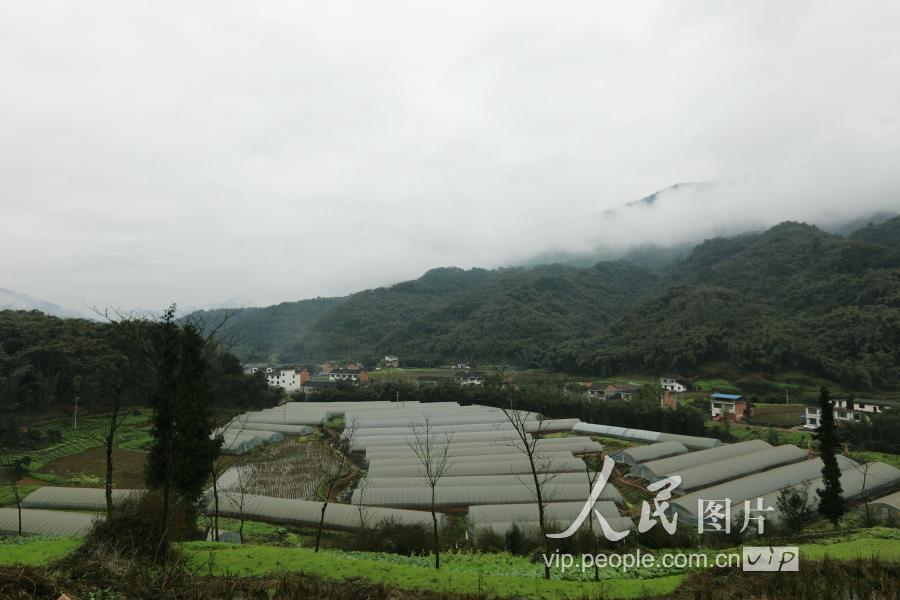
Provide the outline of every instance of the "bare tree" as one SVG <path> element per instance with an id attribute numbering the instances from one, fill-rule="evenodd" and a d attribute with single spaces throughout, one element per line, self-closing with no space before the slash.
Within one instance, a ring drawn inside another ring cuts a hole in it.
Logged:
<path id="1" fill-rule="evenodd" d="M 18 479 L 25 476 L 27 473 L 25 466 L 27 459 L 13 453 L 11 449 L 0 447 L 0 476 L 8 482 L 12 490 L 17 510 L 18 522 L 18 535 L 22 537 L 22 512 L 20 491 L 18 485 Z"/>
<path id="2" fill-rule="evenodd" d="M 870 499 L 867 487 L 868 481 L 867 481 L 869 469 L 872 463 L 867 462 L 859 464 L 855 467 L 858 471 L 862 473 L 862 478 L 860 496 L 864 505 L 864 524 L 867 528 L 873 525 L 873 518 L 870 511 Z"/>
<path id="3" fill-rule="evenodd" d="M 365 495 L 370 485 L 370 480 L 364 476 L 358 483 L 357 488 L 359 492 L 359 500 L 357 505 L 357 510 L 359 514 L 360 526 L 361 531 L 363 531 L 367 528 L 367 524 L 365 512 L 367 508 L 365 504 Z"/>
<path id="4" fill-rule="evenodd" d="M 327 461 L 322 464 L 323 500 L 320 518 L 316 534 L 315 552 L 319 551 L 326 512 L 329 503 L 337 485 L 344 478 L 346 469 L 349 465 L 348 456 L 352 446 L 352 442 L 358 426 L 358 421 L 354 418 L 349 425 L 349 432 L 345 442 L 347 448 L 333 447 L 333 451 L 337 453 L 338 457 L 337 461 L 332 463 Z"/>
<path id="5" fill-rule="evenodd" d="M 529 426 L 531 413 L 517 409 L 513 406 L 501 409 L 516 435 L 510 441 L 505 444 L 518 450 L 527 458 L 530 469 L 531 483 L 528 487 L 532 491 L 538 508 L 539 528 L 546 555 L 550 556 L 552 550 L 549 539 L 546 534 L 546 507 L 552 499 L 551 494 L 547 492 L 546 487 L 557 475 L 553 468 L 553 455 L 542 449 L 538 443 L 539 437 L 547 432 L 543 420 L 537 421 L 535 426 Z M 550 579 L 550 565 L 545 561 L 544 579 Z"/>
<path id="6" fill-rule="evenodd" d="M 588 495 L 589 497 L 597 481 L 601 475 L 601 470 L 594 465 L 595 468 L 592 471 L 591 464 L 585 459 L 585 469 L 588 485 Z M 595 557 L 599 555 L 599 551 L 598 536 L 594 529 L 594 519 L 589 516 L 588 519 L 589 529 L 592 545 L 592 552 Z M 594 560 L 594 580 L 599 582 L 600 578 L 599 566 L 596 560 Z"/>
<path id="7" fill-rule="evenodd" d="M 440 569 L 440 543 L 438 521 L 436 514 L 436 486 L 452 465 L 448 459 L 449 448 L 452 441 L 452 431 L 438 432 L 434 431 L 429 414 L 425 414 L 422 423 L 411 425 L 413 435 L 407 442 L 423 467 L 423 474 L 430 488 L 431 497 L 430 508 L 433 524 L 433 544 L 435 559 L 435 568 Z"/>

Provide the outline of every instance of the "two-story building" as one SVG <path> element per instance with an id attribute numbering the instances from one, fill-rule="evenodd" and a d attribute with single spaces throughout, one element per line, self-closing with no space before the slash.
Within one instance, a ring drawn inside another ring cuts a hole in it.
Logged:
<path id="1" fill-rule="evenodd" d="M 839 399 L 834 401 L 834 418 L 836 423 L 847 422 L 858 422 L 869 419 L 871 415 L 900 408 L 900 402 L 875 400 L 859 398 Z M 817 429 L 821 424 L 821 409 L 817 406 L 807 406 L 805 410 L 805 429 Z"/>
<path id="2" fill-rule="evenodd" d="M 309 380 L 309 372 L 305 369 L 301 369 L 290 367 L 252 366 L 244 369 L 245 373 L 249 374 L 253 374 L 261 372 L 264 374 L 267 384 L 273 387 L 279 387 L 288 392 L 292 392 L 300 390 L 304 383 Z"/>
<path id="3" fill-rule="evenodd" d="M 715 392 L 709 395 L 711 415 L 713 420 L 728 420 L 736 422 L 743 420 L 745 414 L 747 410 L 747 404 L 741 395 Z"/>

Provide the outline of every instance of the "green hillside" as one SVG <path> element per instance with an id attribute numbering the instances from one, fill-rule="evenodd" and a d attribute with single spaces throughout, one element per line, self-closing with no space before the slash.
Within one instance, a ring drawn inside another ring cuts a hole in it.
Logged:
<path id="1" fill-rule="evenodd" d="M 882 387 L 900 378 L 900 253 L 891 248 L 825 233 L 811 226 L 785 222 L 763 233 L 708 241 L 696 247 L 692 254 L 669 270 L 658 287 L 605 333 L 591 340 L 559 347 L 553 359 L 557 368 L 607 372 L 623 370 L 692 370 L 710 361 L 727 360 L 741 370 L 770 372 L 800 370 L 818 374 L 861 390 Z M 892 227 L 890 222 L 873 229 Z"/>
<path id="2" fill-rule="evenodd" d="M 433 269 L 417 280 L 353 294 L 340 300 L 323 301 L 319 317 L 310 314 L 307 301 L 285 304 L 240 314 L 227 323 L 226 332 L 239 341 L 236 350 L 246 355 L 255 350 L 255 357 L 270 357 L 282 361 L 299 361 L 338 357 L 356 357 L 372 362 L 385 353 L 401 354 L 407 363 L 466 359 L 531 364 L 539 360 L 546 345 L 598 335 L 657 284 L 657 276 L 645 269 L 620 260 L 584 268 L 557 265 L 492 270 L 445 268 Z M 216 318 L 216 313 L 206 313 L 205 318 Z"/>

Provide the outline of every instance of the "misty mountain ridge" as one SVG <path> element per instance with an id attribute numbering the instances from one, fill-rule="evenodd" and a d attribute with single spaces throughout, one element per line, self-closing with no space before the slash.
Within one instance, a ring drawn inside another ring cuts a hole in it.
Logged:
<path id="1" fill-rule="evenodd" d="M 746 228 L 721 225 L 714 230 L 712 236 L 699 233 L 693 238 L 683 242 L 667 242 L 666 238 L 650 243 L 644 242 L 623 247 L 612 247 L 600 242 L 590 251 L 576 252 L 560 249 L 546 251 L 515 263 L 522 266 L 531 266 L 555 263 L 586 267 L 601 261 L 626 260 L 655 271 L 659 271 L 686 257 L 694 246 L 711 237 L 727 237 L 748 233 L 757 233 L 766 229 L 760 227 Z M 715 194 L 720 184 L 715 181 L 700 181 L 675 183 L 637 200 L 629 201 L 620 207 L 602 211 L 598 228 L 629 226 L 629 219 L 640 218 L 641 214 L 650 214 L 663 208 L 671 208 L 670 203 L 684 202 L 689 198 L 684 194 L 691 194 L 693 198 Z M 869 225 L 879 225 L 894 217 L 897 213 L 879 210 L 854 217 L 848 220 L 822 218 L 811 222 L 824 231 L 846 236 Z"/>
<path id="2" fill-rule="evenodd" d="M 0 310 L 37 310 L 49 315 L 64 318 L 90 319 L 91 317 L 85 313 L 67 308 L 44 300 L 36 299 L 30 296 L 8 289 L 0 288 Z"/>
<path id="3" fill-rule="evenodd" d="M 787 221 L 762 232 L 706 240 L 664 269 L 652 270 L 625 260 L 600 262 L 586 268 L 559 264 L 493 269 L 436 268 L 417 279 L 336 298 L 308 300 L 242 311 L 230 319 L 223 331 L 240 341 L 233 348 L 247 360 L 274 362 L 312 362 L 329 358 L 354 358 L 373 365 L 383 354 L 398 354 L 407 366 L 452 362 L 461 359 L 585 373 L 645 372 L 649 370 L 690 372 L 711 361 L 728 360 L 742 369 L 763 371 L 802 370 L 868 390 L 900 380 L 900 216 L 880 224 L 868 226 L 847 237 L 833 234 L 812 225 Z M 207 321 L 225 315 L 224 310 L 197 313 Z"/>

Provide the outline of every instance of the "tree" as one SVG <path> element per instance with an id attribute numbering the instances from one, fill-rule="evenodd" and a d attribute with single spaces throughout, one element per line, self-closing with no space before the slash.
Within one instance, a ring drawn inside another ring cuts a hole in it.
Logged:
<path id="1" fill-rule="evenodd" d="M 809 501 L 809 484 L 805 482 L 798 486 L 788 487 L 781 490 L 776 501 L 776 507 L 781 517 L 783 525 L 791 532 L 798 532 L 811 521 L 815 512 L 815 508 Z"/>
<path id="2" fill-rule="evenodd" d="M 433 524 L 433 545 L 435 557 L 435 568 L 440 569 L 440 542 L 438 524 L 436 513 L 436 489 L 441 479 L 448 471 L 451 465 L 449 458 L 449 450 L 452 439 L 452 432 L 448 431 L 440 433 L 434 429 L 431 422 L 430 415 L 426 413 L 421 423 L 412 425 L 412 435 L 408 442 L 410 447 L 422 465 L 422 472 L 430 489 L 431 497 L 430 508 Z"/>
<path id="3" fill-rule="evenodd" d="M 872 463 L 867 462 L 856 465 L 855 469 L 862 474 L 861 490 L 860 495 L 864 505 L 864 525 L 867 527 L 874 525 L 874 519 L 871 513 L 870 504 L 870 494 L 868 488 L 868 473 Z"/>
<path id="4" fill-rule="evenodd" d="M 821 417 L 820 426 L 816 435 L 819 442 L 821 458 L 823 462 L 822 474 L 823 478 L 823 488 L 816 491 L 819 498 L 818 512 L 825 516 L 836 528 L 840 518 L 845 512 L 845 507 L 840 480 L 841 473 L 837 460 L 837 453 L 839 449 L 839 441 L 834 416 L 834 403 L 827 387 L 822 386 L 820 394 L 819 403 Z"/>
<path id="5" fill-rule="evenodd" d="M 174 305 L 166 310 L 152 333 L 152 363 L 155 367 L 149 403 L 154 412 L 152 430 L 154 438 L 147 460 L 147 480 L 149 487 L 161 490 L 163 498 L 162 522 L 165 530 L 174 494 L 189 508 L 195 506 L 219 450 L 220 440 L 210 438 L 212 426 L 209 410 L 212 398 L 207 349 L 208 342 L 192 324 L 180 325 L 174 321 Z"/>
<path id="6" fill-rule="evenodd" d="M 321 511 L 320 520 L 317 527 L 315 548 L 315 552 L 319 551 L 326 512 L 331 497 L 337 484 L 345 476 L 345 466 L 349 464 L 347 456 L 352 446 L 353 437 L 357 430 L 358 422 L 355 420 L 350 423 L 348 428 L 349 432 L 346 440 L 347 450 L 343 451 L 339 448 L 334 451 L 338 454 L 337 462 L 322 465 L 323 470 L 322 475 L 324 486 L 323 500 Z"/>
<path id="7" fill-rule="evenodd" d="M 18 535 L 22 537 L 22 516 L 21 499 L 18 484 L 18 480 L 28 475 L 27 465 L 30 461 L 29 457 L 15 455 L 10 447 L 0 447 L 0 478 L 7 481 L 11 488 L 16 506 L 18 519 Z"/>
<path id="8" fill-rule="evenodd" d="M 544 432 L 543 421 L 534 421 L 533 426 L 531 420 L 535 415 L 526 411 L 518 410 L 513 402 L 509 407 L 501 409 L 516 435 L 508 445 L 522 452 L 529 462 L 531 481 L 529 486 L 534 495 L 538 510 L 540 533 L 547 558 L 551 555 L 550 540 L 547 536 L 545 514 L 547 505 L 551 499 L 544 488 L 555 476 L 552 456 L 541 449 L 538 444 L 538 439 Z M 545 566 L 544 579 L 550 579 L 550 567 L 548 562 L 544 561 Z"/>

